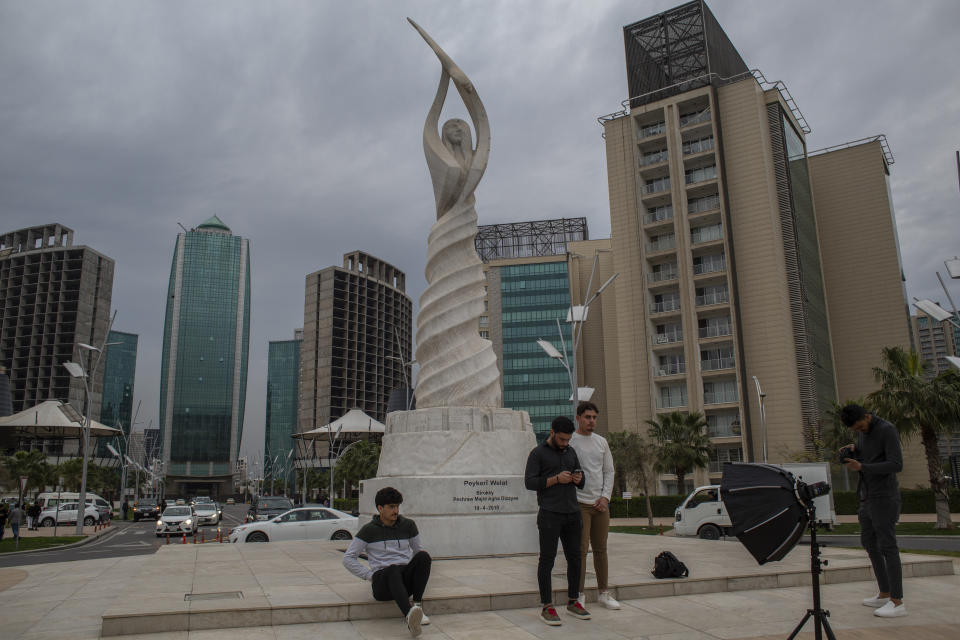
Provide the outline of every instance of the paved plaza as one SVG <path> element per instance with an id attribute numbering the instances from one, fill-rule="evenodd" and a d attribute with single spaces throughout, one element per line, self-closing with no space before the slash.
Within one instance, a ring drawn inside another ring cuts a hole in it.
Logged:
<path id="1" fill-rule="evenodd" d="M 243 545 L 169 545 L 152 555 L 33 565 L 0 570 L 0 629 L 8 640 L 44 640 L 57 638 L 142 637 L 151 640 L 221 638 L 408 638 L 393 603 L 374 603 L 367 583 L 355 579 L 340 566 L 344 542 L 291 542 Z M 739 543 L 611 533 L 611 582 L 624 605 L 622 611 L 608 611 L 588 603 L 595 619 L 586 623 L 567 619 L 561 628 L 548 628 L 538 620 L 534 556 L 436 560 L 424 605 L 433 621 L 422 637 L 461 639 L 484 638 L 563 638 L 587 634 L 592 638 L 734 638 L 769 635 L 784 638 L 810 605 L 808 547 L 798 546 L 782 562 L 759 566 Z M 909 626 L 912 639 L 956 637 L 946 632 L 960 624 L 955 598 L 960 582 L 953 559 L 936 556 L 903 555 L 905 584 L 910 616 L 892 621 L 875 618 L 859 601 L 873 592 L 868 561 L 863 550 L 827 548 L 824 599 L 840 638 L 859 638 L 858 630 L 889 629 L 893 636 L 870 632 L 871 639 L 901 637 Z M 655 580 L 649 573 L 654 556 L 665 548 L 673 551 L 692 569 L 687 580 Z M 555 589 L 565 586 L 564 563 L 560 555 L 554 575 Z M 185 600 L 186 594 L 203 599 Z M 595 584 L 589 574 L 588 589 Z"/>

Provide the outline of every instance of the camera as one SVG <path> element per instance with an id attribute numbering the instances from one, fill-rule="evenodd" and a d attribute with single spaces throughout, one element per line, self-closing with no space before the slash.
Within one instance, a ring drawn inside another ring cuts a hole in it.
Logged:
<path id="1" fill-rule="evenodd" d="M 818 482 L 810 484 L 801 482 L 797 482 L 796 489 L 797 495 L 801 502 L 806 503 L 812 502 L 815 498 L 829 494 L 831 489 L 830 485 L 826 482 Z"/>
<path id="2" fill-rule="evenodd" d="M 848 446 L 841 449 L 837 456 L 837 461 L 842 464 L 845 464 L 846 459 L 855 459 L 854 450 L 853 446 Z"/>

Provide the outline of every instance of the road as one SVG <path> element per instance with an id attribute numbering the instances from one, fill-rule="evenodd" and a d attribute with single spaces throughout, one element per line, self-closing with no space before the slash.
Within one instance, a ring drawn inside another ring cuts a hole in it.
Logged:
<path id="1" fill-rule="evenodd" d="M 153 554 L 161 546 L 165 544 L 167 540 L 155 537 L 155 520 L 146 520 L 135 523 L 131 522 L 115 522 L 116 533 L 112 532 L 100 539 L 85 545 L 57 550 L 0 555 L 0 567 L 10 567 L 24 565 L 47 563 Z M 222 520 L 220 526 L 225 540 L 230 528 L 242 523 L 248 507 L 241 505 L 223 505 Z M 201 528 L 206 539 L 216 538 L 217 526 L 208 525 Z M 171 539 L 170 544 L 181 544 L 181 538 Z M 193 541 L 187 537 L 188 543 Z"/>
<path id="2" fill-rule="evenodd" d="M 960 536 L 898 536 L 897 539 L 899 548 L 906 549 L 949 551 L 960 551 Z M 829 547 L 861 547 L 859 535 L 818 535 L 818 541 Z M 806 535 L 802 541 L 809 544 L 809 539 Z"/>

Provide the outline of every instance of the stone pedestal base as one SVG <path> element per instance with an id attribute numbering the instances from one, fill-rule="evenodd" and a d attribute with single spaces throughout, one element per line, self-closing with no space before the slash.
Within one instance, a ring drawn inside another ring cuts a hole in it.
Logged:
<path id="1" fill-rule="evenodd" d="M 523 475 L 527 455 L 537 444 L 526 412 L 495 408 L 454 407 L 421 409 L 408 412 L 396 412 L 388 415 L 377 479 L 362 481 L 359 508 L 363 520 L 375 514 L 374 496 L 382 487 L 393 486 L 405 496 L 401 513 L 416 520 L 424 545 L 433 557 L 469 557 L 534 553 L 538 552 L 537 510 L 536 493 L 525 489 Z"/>

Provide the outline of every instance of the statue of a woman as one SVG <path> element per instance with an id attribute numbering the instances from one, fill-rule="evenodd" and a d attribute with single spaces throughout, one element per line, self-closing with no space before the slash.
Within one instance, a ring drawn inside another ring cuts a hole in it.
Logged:
<path id="1" fill-rule="evenodd" d="M 437 220 L 429 234 L 426 270 L 427 288 L 421 297 L 417 331 L 417 360 L 420 366 L 416 395 L 418 408 L 467 406 L 501 407 L 499 373 L 491 342 L 478 335 L 478 320 L 483 313 L 484 279 L 481 262 L 476 253 L 474 240 L 477 230 L 474 192 L 486 168 L 490 146 L 489 125 L 483 105 L 469 79 L 443 50 L 414 21 L 409 20 L 440 59 L 442 70 L 437 94 L 427 117 L 423 137 L 424 149 L 435 193 Z M 438 133 L 438 122 L 451 79 L 471 116 L 478 143 L 474 149 L 469 125 L 461 119 L 449 119 Z"/>

